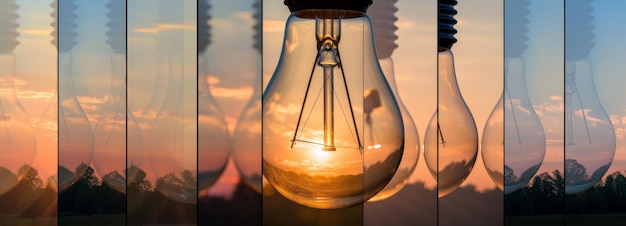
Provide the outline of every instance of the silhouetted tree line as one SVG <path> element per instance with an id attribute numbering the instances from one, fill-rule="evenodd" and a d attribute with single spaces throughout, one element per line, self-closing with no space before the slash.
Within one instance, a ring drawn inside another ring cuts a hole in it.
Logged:
<path id="1" fill-rule="evenodd" d="M 126 198 L 125 194 L 118 192 L 110 187 L 95 176 L 95 171 L 89 166 L 83 164 L 78 166 L 76 172 L 83 172 L 73 184 L 59 194 L 59 203 L 58 207 L 59 214 L 63 216 L 80 215 L 111 214 L 126 214 Z M 61 165 L 58 172 L 66 172 L 70 171 Z"/>
<path id="2" fill-rule="evenodd" d="M 0 196 L 0 215 L 18 216 L 27 218 L 44 217 L 57 217 L 57 194 L 55 186 L 50 183 L 45 183 L 39 178 L 37 170 L 28 165 L 23 165 L 18 171 L 19 178 L 8 170 L 0 167 L 0 178 L 15 186 Z M 15 179 L 11 181 L 6 181 L 7 177 Z"/>
<path id="3" fill-rule="evenodd" d="M 626 178 L 622 173 L 618 171 L 608 175 L 592 187 L 583 192 L 569 195 L 565 195 L 565 186 L 566 180 L 563 174 L 558 170 L 554 170 L 552 173 L 544 172 L 534 177 L 532 182 L 518 190 L 505 196 L 505 215 L 509 216 L 530 215 L 551 215 L 574 214 L 607 214 L 626 213 Z M 577 178 L 588 178 L 587 174 L 577 169 L 578 174 Z M 568 182 L 575 178 L 568 178 Z"/>
<path id="4" fill-rule="evenodd" d="M 230 201 L 220 197 L 200 197 L 197 203 L 182 203 L 168 198 L 156 189 L 157 186 L 170 186 L 173 179 L 180 186 L 198 183 L 189 172 L 181 172 L 180 178 L 170 175 L 159 178 L 154 186 L 147 180 L 145 171 L 135 166 L 131 166 L 127 171 L 132 176 L 128 178 L 127 192 L 128 196 L 112 188 L 96 176 L 92 168 L 84 164 L 76 168 L 76 172 L 84 172 L 64 191 L 58 194 L 56 182 L 52 180 L 44 183 L 39 176 L 37 170 L 28 165 L 22 166 L 16 174 L 6 169 L 0 167 L 0 177 L 3 181 L 4 186 L 15 184 L 10 190 L 0 196 L 0 216 L 13 216 L 29 218 L 48 217 L 52 218 L 59 217 L 59 222 L 72 222 L 74 216 L 113 215 L 115 222 L 124 221 L 129 225 L 150 224 L 187 223 L 198 223 L 202 225 L 253 225 L 261 222 L 261 195 L 241 183 L 237 187 Z M 75 175 L 70 170 L 61 166 L 58 174 Z M 104 177 L 118 177 L 122 175 L 108 175 Z M 182 188 L 178 191 L 182 191 L 188 188 Z"/>

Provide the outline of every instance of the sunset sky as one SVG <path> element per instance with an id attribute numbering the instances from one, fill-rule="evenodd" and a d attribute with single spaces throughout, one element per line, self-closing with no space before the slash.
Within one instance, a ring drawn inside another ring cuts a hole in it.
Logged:
<path id="1" fill-rule="evenodd" d="M 480 140 L 485 123 L 502 92 L 503 37 L 502 5 L 485 0 L 463 0 L 457 6 L 457 43 L 453 46 L 458 82 L 464 98 L 474 116 Z M 531 0 L 528 49 L 525 54 L 529 95 L 544 127 L 547 141 L 546 155 L 540 173 L 557 169 L 563 172 L 563 11 L 563 0 L 546 1 Z M 211 44 L 207 51 L 211 90 L 225 115 L 225 119 L 232 132 L 243 107 L 252 95 L 256 71 L 261 64 L 261 57 L 253 48 L 253 0 L 239 1 L 211 1 Z M 415 120 L 422 145 L 427 124 L 436 107 L 436 42 L 436 1 L 416 1 L 400 0 L 397 4 L 398 47 L 392 56 L 395 64 L 395 76 L 401 98 Z M 19 98 L 34 124 L 38 121 L 53 97 L 56 86 L 56 49 L 51 43 L 52 22 L 50 0 L 45 3 L 19 0 L 19 44 L 15 50 L 16 60 L 16 86 Z M 626 1 L 612 0 L 594 2 L 595 46 L 591 53 L 598 95 L 615 127 L 617 142 L 614 160 L 608 173 L 626 170 L 626 101 L 623 100 L 626 68 L 619 60 L 624 58 L 626 31 L 616 31 L 616 21 L 626 22 L 626 16 L 619 9 L 626 7 Z M 157 24 L 157 6 L 146 1 L 128 0 L 128 29 L 129 59 L 128 73 L 144 76 L 129 79 L 130 84 L 140 84 L 143 80 L 147 85 L 129 88 L 129 107 L 133 112 L 145 108 L 151 95 L 156 70 L 155 33 L 163 28 L 177 30 L 184 34 L 185 64 L 195 64 L 195 6 L 185 4 L 185 22 L 176 26 Z M 109 56 L 111 51 L 106 43 L 106 9 L 104 1 L 82 2 L 79 6 L 78 44 L 75 48 L 76 70 L 76 94 L 94 127 L 100 111 L 108 99 L 110 72 Z M 268 81 L 276 66 L 284 33 L 284 25 L 289 12 L 282 0 L 264 1 L 263 39 L 263 81 Z M 42 130 L 38 137 L 37 154 L 33 164 L 44 180 L 56 172 L 57 157 L 54 131 Z M 473 170 L 464 185 L 475 185 L 479 191 L 495 188 L 479 157 Z M 226 196 L 238 181 L 238 175 L 231 161 L 227 169 L 211 193 Z M 428 174 L 423 154 L 411 181 L 422 181 L 432 188 L 436 181 Z M 192 65 L 184 72 L 194 76 L 196 65 Z M 187 87 L 194 87 L 196 83 L 189 83 Z M 190 103 L 195 103 L 195 99 L 189 99 Z"/>

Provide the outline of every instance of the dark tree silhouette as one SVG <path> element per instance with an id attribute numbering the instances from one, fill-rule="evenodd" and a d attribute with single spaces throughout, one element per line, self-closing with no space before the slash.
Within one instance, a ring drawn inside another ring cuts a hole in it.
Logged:
<path id="1" fill-rule="evenodd" d="M 1 177 L 6 178 L 14 178 L 14 185 L 6 192 L 0 195 L 0 215 L 17 217 L 40 218 L 47 217 L 47 218 L 56 216 L 56 197 L 55 186 L 48 184 L 44 184 L 40 178 L 37 170 L 30 166 L 25 164 L 19 168 L 17 174 L 8 175 L 4 170 L 0 170 Z"/>
<path id="2" fill-rule="evenodd" d="M 567 175 L 566 182 L 565 180 L 566 185 L 571 185 L 575 184 L 582 183 L 588 180 L 588 176 L 585 167 L 574 159 L 566 159 L 565 162 L 565 174 Z"/>
<path id="3" fill-rule="evenodd" d="M 506 165 L 504 165 L 504 183 L 507 184 L 513 184 L 517 182 L 517 177 L 514 173 L 514 170 L 508 166 Z"/>
<path id="4" fill-rule="evenodd" d="M 556 169 L 551 175 L 545 172 L 534 177 L 532 183 L 513 193 L 505 195 L 505 214 L 507 221 L 516 225 L 523 225 L 529 223 L 522 220 L 531 218 L 514 218 L 518 216 L 549 215 L 542 218 L 542 223 L 559 225 L 568 224 L 586 225 L 590 224 L 599 225 L 623 225 L 623 217 L 626 211 L 626 177 L 619 171 L 607 175 L 592 187 L 580 193 L 568 195 L 564 194 L 565 177 Z M 576 160 L 566 162 L 577 178 L 588 178 L 586 171 Z M 608 169 L 604 166 L 594 172 L 597 176 Z M 568 182 L 571 175 L 568 174 Z"/>

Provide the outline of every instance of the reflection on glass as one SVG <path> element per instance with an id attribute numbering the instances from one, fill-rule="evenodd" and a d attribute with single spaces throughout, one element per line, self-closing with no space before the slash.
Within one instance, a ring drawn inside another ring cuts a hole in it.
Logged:
<path id="1" fill-rule="evenodd" d="M 196 114 L 196 109 L 190 107 L 184 101 L 191 98 L 185 96 L 186 83 L 184 55 L 184 30 L 176 29 L 160 29 L 157 38 L 157 48 L 165 60 L 161 62 L 167 71 L 168 79 L 165 99 L 156 117 L 149 139 L 149 146 L 151 165 L 157 177 L 156 189 L 169 199 L 185 203 L 196 203 L 197 199 L 196 126 L 195 117 L 190 117 Z M 160 0 L 159 5 L 159 17 L 158 21 L 160 25 L 175 27 L 184 25 L 184 4 L 178 1 L 170 0 Z"/>
<path id="2" fill-rule="evenodd" d="M 208 27 L 209 17 L 208 13 L 209 7 L 208 0 L 199 0 L 198 5 L 198 62 L 200 70 L 198 74 L 198 181 L 198 190 L 205 190 L 215 183 L 224 170 L 231 150 L 231 142 L 229 134 L 228 127 L 223 114 L 216 101 L 211 94 L 208 83 L 208 77 L 209 57 L 205 53 L 205 49 L 208 48 L 210 42 L 209 25 Z"/>
<path id="3" fill-rule="evenodd" d="M 430 172 L 437 180 L 438 196 L 442 197 L 450 193 L 459 187 L 471 172 L 477 156 L 478 146 L 478 135 L 474 119 L 461 95 L 456 78 L 453 55 L 450 49 L 456 40 L 453 35 L 457 32 L 453 26 L 457 22 L 454 18 L 456 1 L 439 1 L 439 24 L 438 37 L 439 41 L 438 64 L 438 109 L 432 117 L 426 131 L 424 153 L 426 162 Z"/>
<path id="4" fill-rule="evenodd" d="M 0 112 L 0 195 L 7 193 L 23 179 L 25 173 L 21 168 L 32 164 L 36 149 L 35 138 L 35 132 L 28 116 L 18 100 L 14 86 L 16 59 L 13 53 L 15 48 L 19 43 L 17 40 L 18 34 L 17 29 L 19 26 L 16 19 L 20 16 L 17 13 L 18 5 L 13 1 L 2 1 L 0 4 Z"/>
<path id="5" fill-rule="evenodd" d="M 403 121 L 405 137 L 403 155 L 398 169 L 390 182 L 386 185 L 384 189 L 368 201 L 378 201 L 386 199 L 397 193 L 407 184 L 417 165 L 420 153 L 420 145 L 418 132 L 413 119 L 400 98 L 395 79 L 394 67 L 394 63 L 391 57 L 394 49 L 397 48 L 395 31 L 399 28 L 393 24 L 398 18 L 393 14 L 398 10 L 395 6 L 396 0 L 389 1 L 378 1 L 372 5 L 368 11 L 368 15 L 372 18 L 373 27 L 378 59 L 385 76 L 395 96 L 401 111 Z"/>
<path id="6" fill-rule="evenodd" d="M 237 168 L 244 183 L 256 191 L 261 193 L 263 182 L 262 175 L 262 167 L 261 163 L 262 157 L 262 143 L 261 139 L 262 125 L 262 73 L 258 71 L 255 79 L 253 92 L 251 97 L 238 119 L 237 125 L 235 128 L 233 136 L 233 158 Z M 262 5 L 261 0 L 255 0 L 253 7 L 255 11 L 253 17 L 255 19 L 254 30 L 254 46 L 257 53 L 261 54 L 262 40 L 261 20 L 262 12 Z"/>
<path id="7" fill-rule="evenodd" d="M 582 192 L 599 182 L 607 171 L 613 160 L 616 146 L 615 130 L 610 119 L 597 95 L 592 69 L 592 63 L 588 55 L 594 45 L 592 41 L 594 28 L 591 1 L 567 1 L 566 8 L 566 40 L 565 91 L 565 194 L 573 194 Z"/>
<path id="8" fill-rule="evenodd" d="M 77 99 L 74 88 L 73 73 L 74 70 L 72 48 L 77 44 L 76 39 L 77 34 L 75 30 L 77 26 L 76 22 L 77 16 L 76 11 L 77 7 L 75 2 L 71 0 L 63 0 L 58 2 L 59 18 L 59 29 L 58 33 L 59 39 L 58 47 L 59 53 L 58 65 L 59 69 L 59 112 L 58 116 L 59 128 L 59 166 L 58 177 L 59 191 L 62 192 L 70 187 L 80 178 L 87 173 L 88 166 L 91 162 L 94 148 L 93 141 L 92 129 L 87 117 Z"/>
<path id="9" fill-rule="evenodd" d="M 528 1 L 509 1 L 505 5 L 507 12 L 505 19 L 506 30 L 505 35 L 505 78 L 504 91 L 486 123 L 482 141 L 482 155 L 485 166 L 489 175 L 496 184 L 506 195 L 519 189 L 530 181 L 542 164 L 546 147 L 545 135 L 542 126 L 529 98 L 526 84 L 525 61 L 522 55 L 527 48 L 528 16 Z"/>
<path id="10" fill-rule="evenodd" d="M 126 140 L 126 130 L 138 130 L 137 124 L 130 113 L 127 121 L 126 94 L 126 24 L 125 17 L 126 13 L 125 2 L 121 1 L 110 1 L 106 6 L 109 11 L 106 15 L 109 21 L 106 24 L 108 28 L 107 35 L 107 42 L 111 48 L 111 86 L 107 102 L 94 129 L 94 156 L 93 163 L 96 170 L 106 184 L 117 191 L 122 193 L 126 193 L 126 170 L 127 144 L 129 149 L 136 149 L 127 151 L 133 156 L 143 153 L 142 140 Z M 133 159 L 133 162 L 141 161 L 141 159 Z"/>
<path id="11" fill-rule="evenodd" d="M 308 207 L 324 209 L 344 208 L 361 204 L 376 195 L 392 178 L 401 160 L 404 141 L 404 130 L 398 105 L 379 66 L 372 37 L 371 23 L 368 16 L 361 12 L 348 10 L 306 10 L 288 2 L 292 14 L 287 21 L 284 43 L 280 61 L 263 96 L 263 173 L 278 193 L 295 202 Z M 337 7 L 329 3 L 327 7 Z"/>

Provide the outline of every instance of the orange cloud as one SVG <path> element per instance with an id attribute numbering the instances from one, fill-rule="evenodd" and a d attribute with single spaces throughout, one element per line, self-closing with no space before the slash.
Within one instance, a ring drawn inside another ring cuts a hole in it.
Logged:
<path id="1" fill-rule="evenodd" d="M 185 24 L 173 23 L 164 23 L 160 24 L 156 24 L 156 26 L 150 27 L 137 28 L 133 29 L 134 32 L 143 33 L 157 33 L 161 31 L 172 30 L 195 30 L 196 26 L 189 25 Z"/>
<path id="2" fill-rule="evenodd" d="M 25 29 L 18 31 L 22 34 L 34 35 L 38 35 L 49 36 L 53 30 L 52 28 L 47 28 L 45 29 Z"/>
<path id="3" fill-rule="evenodd" d="M 282 33 L 284 30 L 285 25 L 285 21 L 279 20 L 264 20 L 263 23 L 263 32 L 266 33 Z"/>

